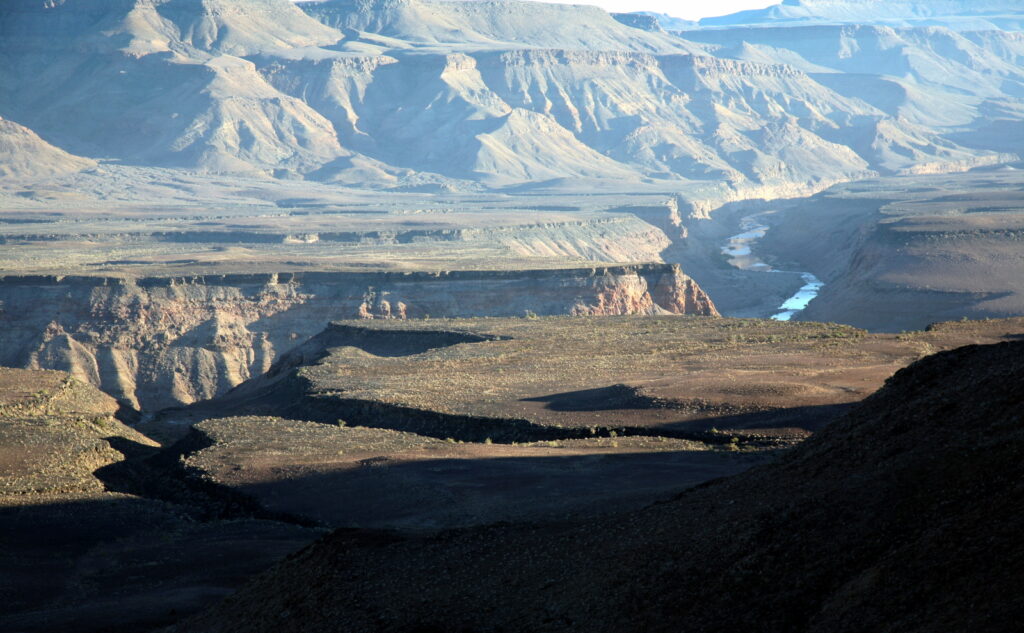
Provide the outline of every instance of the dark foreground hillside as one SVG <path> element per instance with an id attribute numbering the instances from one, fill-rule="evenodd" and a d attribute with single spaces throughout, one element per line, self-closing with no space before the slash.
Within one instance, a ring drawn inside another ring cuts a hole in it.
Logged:
<path id="1" fill-rule="evenodd" d="M 280 565 L 214 609 L 178 626 L 177 631 L 772 631 L 844 632 L 849 631 L 1011 631 L 1024 615 L 1024 548 L 1019 537 L 1024 518 L 1024 341 L 988 346 L 971 346 L 927 358 L 896 374 L 882 390 L 776 463 L 708 484 L 645 510 L 572 524 L 474 528 L 418 537 L 376 532 L 338 531 Z"/>

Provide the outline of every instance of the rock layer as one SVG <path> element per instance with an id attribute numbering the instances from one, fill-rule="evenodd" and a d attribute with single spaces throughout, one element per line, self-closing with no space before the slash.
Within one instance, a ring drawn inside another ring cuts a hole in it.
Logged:
<path id="1" fill-rule="evenodd" d="M 208 399 L 267 369 L 278 355 L 321 331 L 330 320 L 349 318 L 388 319 L 485 316 L 671 314 L 718 315 L 710 298 L 676 265 L 653 264 L 588 269 L 516 271 L 466 271 L 439 273 L 295 273 L 211 276 L 184 278 L 125 278 L 26 276 L 0 278 L 0 299 L 3 303 L 0 365 L 62 369 L 136 408 L 156 409 Z"/>

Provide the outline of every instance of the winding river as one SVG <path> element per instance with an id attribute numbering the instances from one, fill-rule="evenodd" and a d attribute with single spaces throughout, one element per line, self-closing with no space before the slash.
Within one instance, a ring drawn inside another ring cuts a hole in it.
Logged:
<path id="1" fill-rule="evenodd" d="M 729 237 L 720 251 L 728 257 L 730 264 L 739 269 L 769 273 L 778 273 L 799 274 L 805 283 L 800 289 L 777 308 L 778 312 L 771 317 L 773 320 L 788 321 L 807 307 L 811 300 L 815 298 L 825 284 L 810 272 L 781 271 L 776 270 L 752 253 L 752 246 L 764 236 L 770 228 L 761 219 L 770 212 L 745 216 L 740 222 L 741 233 Z"/>

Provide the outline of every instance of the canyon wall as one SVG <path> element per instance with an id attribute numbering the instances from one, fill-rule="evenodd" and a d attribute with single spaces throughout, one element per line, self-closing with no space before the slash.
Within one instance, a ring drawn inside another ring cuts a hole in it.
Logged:
<path id="1" fill-rule="evenodd" d="M 675 265 L 647 264 L 626 266 L 557 270 L 507 271 L 467 271 L 430 273 L 299 273 L 136 278 L 69 276 L 0 276 L 0 365 L 64 370 L 138 409 L 155 410 L 213 397 L 266 370 L 277 356 L 321 331 L 331 320 L 363 318 L 423 318 L 488 316 L 668 314 L 718 315 L 708 295 Z"/>
<path id="2" fill-rule="evenodd" d="M 799 203 L 785 211 L 785 221 L 776 223 L 758 244 L 758 253 L 791 270 L 808 270 L 820 278 L 826 286 L 797 318 L 801 320 L 844 323 L 874 331 L 900 332 L 921 329 L 937 322 L 970 319 L 1001 318 L 1024 315 L 1024 259 L 1020 256 L 1024 230 L 1024 176 L 1011 168 L 950 175 L 911 176 L 837 186 L 822 194 Z"/>

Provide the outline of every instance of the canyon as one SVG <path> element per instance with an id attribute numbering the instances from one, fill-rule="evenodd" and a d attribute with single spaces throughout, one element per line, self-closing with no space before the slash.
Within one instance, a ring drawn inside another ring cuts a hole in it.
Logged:
<path id="1" fill-rule="evenodd" d="M 5 0 L 0 9 L 0 542 L 0 629 L 16 631 L 722 631 L 997 630 L 997 621 L 1020 621 L 1016 500 L 1019 496 L 1021 338 L 1024 334 L 1024 11 L 1012 0 L 787 0 L 766 9 L 692 22 L 652 13 L 609 14 L 595 7 L 507 0 Z"/>
<path id="2" fill-rule="evenodd" d="M 212 605 L 279 561 L 309 560 L 309 546 L 351 536 L 345 551 L 357 555 L 383 544 L 441 540 L 454 545 L 437 560 L 453 560 L 465 539 L 495 529 L 528 530 L 539 548 L 560 541 L 548 538 L 550 526 L 633 525 L 628 519 L 674 503 L 682 490 L 701 495 L 711 486 L 746 486 L 744 478 L 791 461 L 796 446 L 835 426 L 898 367 L 939 350 L 1019 339 L 1022 319 L 947 323 L 905 335 L 871 335 L 847 326 L 675 315 L 337 322 L 276 361 L 270 370 L 223 395 L 129 427 L 116 419 L 120 408 L 114 399 L 61 371 L 0 369 L 0 532 L 11 546 L 0 553 L 0 573 L 14 590 L 5 593 L 0 628 L 22 631 L 83 630 L 160 630 Z M 927 391 L 942 385 L 953 367 L 962 376 L 969 364 L 957 361 L 926 379 Z M 934 449 L 918 438 L 929 433 L 916 427 L 906 441 L 926 458 Z M 1017 393 L 985 378 L 979 383 L 1005 399 Z M 863 469 L 862 440 L 852 441 L 858 469 Z M 811 467 L 819 475 L 805 480 L 830 487 L 819 467 Z M 1007 370 L 1005 365 L 987 363 L 984 376 Z M 962 441 L 941 444 L 964 455 Z M 957 425 L 958 433 L 978 433 L 978 427 Z M 596 549 L 566 548 L 588 558 Z M 1011 451 L 1016 440 L 991 440 Z M 181 622 L 186 631 L 213 626 Z M 298 627 L 317 622 L 302 614 Z M 927 400 L 919 416 L 936 406 Z"/>
<path id="3" fill-rule="evenodd" d="M 101 6 L 75 0 L 53 3 L 19 0 L 0 8 L 0 50 L 9 62 L 0 71 L 0 90 L 0 323 L 0 365 L 63 370 L 113 396 L 131 416 L 212 399 L 269 370 L 277 360 L 336 320 L 677 314 L 770 317 L 808 284 L 798 276 L 734 269 L 720 248 L 750 214 L 770 211 L 770 229 L 753 254 L 776 269 L 804 271 L 827 285 L 788 317 L 850 323 L 876 331 L 920 328 L 941 319 L 1019 315 L 1013 241 L 1019 204 L 1008 194 L 998 210 L 928 220 L 920 203 L 899 228 L 871 213 L 867 200 L 901 187 L 932 188 L 928 174 L 960 174 L 975 187 L 1013 188 L 1024 50 L 1006 7 L 986 4 L 985 16 L 1002 16 L 984 31 L 886 21 L 903 15 L 950 20 L 981 13 L 962 4 L 892 6 L 875 22 L 861 20 L 865 2 L 788 2 L 764 13 L 736 16 L 741 22 L 666 28 L 653 16 L 612 16 L 598 9 L 563 5 L 422 0 L 334 0 L 293 3 L 282 0 L 121 0 Z M 989 235 L 956 253 L 932 249 L 941 235 Z M 831 207 L 851 192 L 866 204 L 854 220 Z M 982 257 L 980 249 L 994 238 L 1006 256 Z M 984 268 L 987 286 L 968 292 L 971 279 Z M 927 224 L 929 235 L 896 242 Z"/>
<path id="4" fill-rule="evenodd" d="M 244 381 L 267 371 L 276 358 L 319 332 L 332 320 L 349 318 L 382 319 L 430 319 L 475 316 L 682 314 L 717 316 L 715 306 L 695 282 L 674 265 L 655 264 L 581 269 L 496 271 L 458 271 L 447 273 L 294 273 L 141 278 L 66 276 L 0 276 L 2 366 L 59 369 L 102 389 L 130 408 L 152 411 L 215 397 Z"/>
<path id="5" fill-rule="evenodd" d="M 961 318 L 984 319 L 1019 314 L 1024 308 L 1024 272 L 1020 255 L 1024 224 L 1021 171 L 1008 167 L 945 176 L 911 177 L 839 186 L 786 211 L 789 220 L 775 223 L 762 241 L 780 262 L 814 272 L 826 283 L 819 296 L 796 319 L 838 320 L 877 331 L 895 331 L 920 329 L 937 320 Z M 807 242 L 807 230 L 823 236 L 821 240 Z"/>

